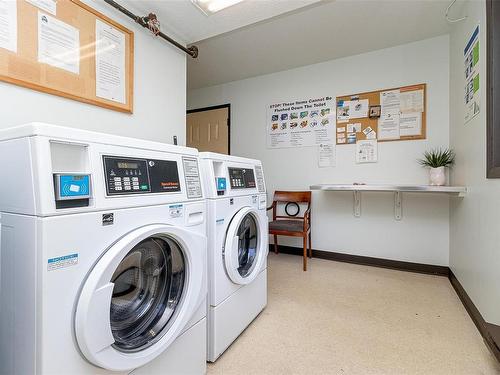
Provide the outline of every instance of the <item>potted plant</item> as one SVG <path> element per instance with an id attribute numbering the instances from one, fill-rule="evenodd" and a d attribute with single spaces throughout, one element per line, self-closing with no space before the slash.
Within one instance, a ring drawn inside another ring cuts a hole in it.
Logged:
<path id="1" fill-rule="evenodd" d="M 444 149 L 439 148 L 424 152 L 423 158 L 418 161 L 423 166 L 431 168 L 429 174 L 430 185 L 438 186 L 442 186 L 446 184 L 446 179 L 445 168 L 451 168 L 455 161 L 455 154 L 453 150 L 449 148 Z"/>

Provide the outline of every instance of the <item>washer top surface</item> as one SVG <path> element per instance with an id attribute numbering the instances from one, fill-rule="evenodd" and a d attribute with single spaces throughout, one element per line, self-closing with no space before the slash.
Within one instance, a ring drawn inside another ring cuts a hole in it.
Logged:
<path id="1" fill-rule="evenodd" d="M 141 149 L 155 150 L 165 152 L 198 155 L 197 149 L 181 146 L 168 144 L 147 140 L 115 135 L 106 133 L 92 131 L 69 127 L 55 125 L 39 122 L 30 123 L 0 130 L 0 141 L 28 137 L 40 136 L 79 142 L 84 143 L 88 142 L 108 145 L 131 147 Z"/>

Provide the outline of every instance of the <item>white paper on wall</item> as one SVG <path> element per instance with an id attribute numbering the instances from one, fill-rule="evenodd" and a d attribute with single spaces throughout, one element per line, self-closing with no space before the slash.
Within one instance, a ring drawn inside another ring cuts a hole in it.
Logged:
<path id="1" fill-rule="evenodd" d="M 124 104 L 126 103 L 125 72 L 125 34 L 110 25 L 98 20 L 96 20 L 96 96 L 109 100 Z"/>
<path id="2" fill-rule="evenodd" d="M 418 112 L 413 113 L 402 113 L 400 116 L 400 136 L 417 136 L 421 135 L 422 131 L 421 118 L 422 120 L 422 113 Z"/>
<path id="3" fill-rule="evenodd" d="M 400 92 L 400 112 L 404 113 L 411 112 L 424 112 L 424 98 L 423 89 L 419 90 Z"/>
<path id="4" fill-rule="evenodd" d="M 312 97 L 301 100 L 287 101 L 272 104 L 267 107 L 266 135 L 268 148 L 277 148 L 300 147 L 317 146 L 321 144 L 332 144 L 335 140 L 335 99 L 326 95 L 325 97 Z"/>
<path id="5" fill-rule="evenodd" d="M 368 117 L 369 104 L 369 100 L 368 99 L 365 99 L 361 100 L 351 100 L 350 103 L 349 118 L 351 119 L 364 118 Z"/>
<path id="6" fill-rule="evenodd" d="M 400 117 L 399 113 L 397 114 L 387 113 L 379 118 L 378 123 L 378 140 L 389 140 L 400 139 Z"/>
<path id="7" fill-rule="evenodd" d="M 371 140 L 360 140 L 356 142 L 356 163 L 374 163 L 378 161 L 378 143 L 376 139 Z"/>
<path id="8" fill-rule="evenodd" d="M 400 91 L 398 88 L 397 90 L 385 91 L 381 92 L 380 95 L 381 113 L 381 117 L 389 114 L 394 115 L 398 115 L 400 112 Z"/>
<path id="9" fill-rule="evenodd" d="M 55 18 L 38 11 L 38 61 L 70 72 L 75 74 L 79 74 L 80 51 L 79 30 L 76 28 Z"/>
<path id="10" fill-rule="evenodd" d="M 329 167 L 334 167 L 335 165 L 335 156 L 336 146 L 333 142 L 329 144 L 320 144 L 318 147 L 318 165 L 320 168 Z"/>
<path id="11" fill-rule="evenodd" d="M 56 0 L 25 0 L 34 6 L 51 14 L 55 16 L 57 12 L 57 4 Z"/>
<path id="12" fill-rule="evenodd" d="M 10 0 L 0 0 L 0 47 L 8 50 L 12 52 L 17 52 L 17 2 Z"/>

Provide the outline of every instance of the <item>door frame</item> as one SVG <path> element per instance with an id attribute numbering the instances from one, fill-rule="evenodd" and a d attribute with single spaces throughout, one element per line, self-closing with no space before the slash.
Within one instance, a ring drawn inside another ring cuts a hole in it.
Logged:
<path id="1" fill-rule="evenodd" d="M 207 111 L 225 108 L 229 109 L 228 110 L 228 121 L 227 125 L 228 127 L 228 155 L 231 155 L 231 105 L 232 104 L 229 103 L 225 104 L 206 107 L 191 109 L 187 110 L 186 113 L 187 114 Z"/>

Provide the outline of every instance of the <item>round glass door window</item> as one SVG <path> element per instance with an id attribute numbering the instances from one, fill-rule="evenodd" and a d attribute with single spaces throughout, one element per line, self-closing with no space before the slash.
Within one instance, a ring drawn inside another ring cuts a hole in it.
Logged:
<path id="1" fill-rule="evenodd" d="M 115 340 L 114 347 L 120 351 L 129 352 L 138 351 L 150 346 L 156 342 L 167 332 L 175 312 L 181 301 L 186 280 L 186 264 L 180 245 L 168 236 L 148 237 L 135 246 L 122 260 L 113 275 L 111 280 L 114 284 L 110 310 L 111 329 Z"/>
<path id="2" fill-rule="evenodd" d="M 257 262 L 258 230 L 258 226 L 255 217 L 251 214 L 246 214 L 240 224 L 236 235 L 238 236 L 238 272 L 242 277 L 246 277 L 251 274 L 255 267 Z"/>

